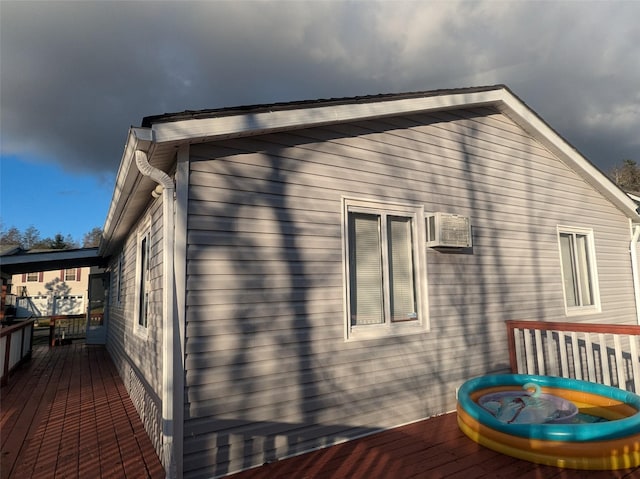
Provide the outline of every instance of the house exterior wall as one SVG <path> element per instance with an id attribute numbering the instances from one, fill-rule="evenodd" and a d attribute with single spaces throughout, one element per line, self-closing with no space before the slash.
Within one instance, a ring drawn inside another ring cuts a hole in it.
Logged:
<path id="1" fill-rule="evenodd" d="M 490 109 L 471 109 L 337 125 L 192 146 L 188 211 L 185 369 L 184 478 L 215 477 L 364 434 L 455 409 L 455 389 L 469 377 L 508 370 L 505 319 L 635 323 L 635 311 L 629 253 L 629 220 L 587 183 L 504 115 Z M 426 250 L 426 308 L 428 312 L 428 330 L 418 334 L 363 340 L 345 340 L 345 284 L 343 250 L 343 199 L 347 197 L 423 205 L 425 212 L 443 211 L 471 217 L 474 249 L 462 252 Z M 558 224 L 593 229 L 602 312 L 566 317 L 557 231 Z M 126 310 L 115 322 L 118 339 L 127 343 Z M 161 366 L 132 361 L 147 375 Z M 126 351 L 115 351 L 119 357 L 135 355 L 131 344 Z"/>
<path id="2" fill-rule="evenodd" d="M 107 348 L 150 437 L 159 455 L 161 450 L 161 393 L 162 363 L 161 337 L 162 315 L 162 204 L 160 200 L 155 200 L 132 231 L 118 253 L 112 256 L 108 268 L 111 273 L 111 289 L 109 295 L 109 322 L 107 337 Z M 150 245 L 149 265 L 150 277 L 148 328 L 137 327 L 137 317 L 140 258 L 139 253 L 140 239 L 147 231 Z"/>
<path id="3" fill-rule="evenodd" d="M 34 273 L 32 275 L 22 274 L 13 275 L 11 281 L 11 292 L 16 295 L 16 317 L 43 316 L 69 314 L 82 314 L 86 312 L 88 285 L 88 280 L 90 271 L 90 267 L 81 267 L 68 270 L 74 278 L 67 277 L 66 270 L 59 270 Z"/>

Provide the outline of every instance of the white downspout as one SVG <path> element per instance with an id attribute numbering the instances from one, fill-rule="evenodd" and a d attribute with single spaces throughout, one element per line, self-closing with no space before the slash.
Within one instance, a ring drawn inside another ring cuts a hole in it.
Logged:
<path id="1" fill-rule="evenodd" d="M 174 205 L 175 187 L 172 178 L 164 172 L 154 167 L 149 164 L 146 151 L 136 150 L 135 154 L 136 166 L 143 175 L 149 177 L 158 183 L 162 188 L 163 218 L 163 296 L 162 305 L 163 309 L 162 328 L 162 452 L 162 462 L 165 468 L 167 478 L 173 479 L 178 477 L 179 471 L 177 464 L 180 458 L 175 457 L 174 447 L 175 425 L 176 415 L 174 409 L 174 376 L 176 369 L 174 354 L 174 325 L 175 309 L 174 264 L 172 254 L 174 250 Z M 156 187 L 155 193 L 160 193 Z"/>
<path id="2" fill-rule="evenodd" d="M 637 324 L 640 325 L 640 282 L 638 262 L 637 247 L 638 241 L 640 237 L 640 225 L 634 225 L 633 235 L 630 244 L 630 248 L 632 272 L 634 289 L 636 310 Z"/>

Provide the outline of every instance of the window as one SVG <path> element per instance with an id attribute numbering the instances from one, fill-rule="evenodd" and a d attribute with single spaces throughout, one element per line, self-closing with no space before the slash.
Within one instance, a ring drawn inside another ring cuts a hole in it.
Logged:
<path id="1" fill-rule="evenodd" d="M 63 276 L 64 281 L 79 281 L 80 279 L 80 269 L 66 269 L 63 272 L 62 278 Z"/>
<path id="2" fill-rule="evenodd" d="M 39 273 L 35 272 L 37 273 L 26 273 L 26 282 L 38 282 L 39 280 Z"/>
<path id="3" fill-rule="evenodd" d="M 600 312 L 600 307 L 594 244 L 593 231 L 589 229 L 558 226 L 558 233 L 564 294 L 567 315 L 580 314 L 591 311 Z"/>
<path id="4" fill-rule="evenodd" d="M 122 304 L 122 296 L 124 284 L 123 285 L 124 277 L 124 252 L 121 252 L 119 256 L 118 265 L 117 287 L 117 291 L 116 298 L 118 304 Z"/>
<path id="5" fill-rule="evenodd" d="M 427 324 L 425 315 L 426 307 L 422 307 L 422 290 L 426 277 L 424 263 L 424 216 L 422 206 L 399 205 L 376 202 L 344 199 L 346 223 L 345 261 L 346 267 L 347 339 L 375 337 L 424 331 Z"/>
<path id="6" fill-rule="evenodd" d="M 141 328 L 145 331 L 148 325 L 149 293 L 150 287 L 149 283 L 150 261 L 150 236 L 148 231 L 139 237 L 138 250 L 137 258 L 138 258 L 138 269 L 137 273 L 138 279 L 138 285 L 136 313 L 136 326 L 139 331 Z"/>

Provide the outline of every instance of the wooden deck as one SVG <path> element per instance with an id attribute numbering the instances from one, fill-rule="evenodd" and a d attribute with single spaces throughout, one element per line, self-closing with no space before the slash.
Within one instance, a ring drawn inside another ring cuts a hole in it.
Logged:
<path id="1" fill-rule="evenodd" d="M 44 478 L 165 478 L 165 473 L 129 397 L 105 349 L 78 342 L 71 345 L 53 347 L 35 346 L 32 360 L 22 366 L 9 380 L 8 385 L 1 390 L 0 425 L 1 452 L 0 475 L 1 479 Z M 504 478 L 535 479 L 581 479 L 640 478 L 640 469 L 613 471 L 580 471 L 543 466 L 505 456 L 480 446 L 463 435 L 457 427 L 455 413 L 440 416 L 269 464 L 229 476 L 233 479 L 403 479 L 414 478 L 483 479 Z"/>
<path id="2" fill-rule="evenodd" d="M 103 346 L 86 346 L 83 341 L 51 348 L 45 345 L 34 346 L 33 358 L 21 366 L 0 391 L 0 431 L 1 449 L 0 478 L 5 479 L 42 478 L 165 478 L 165 473 L 123 384 Z"/>
<path id="3" fill-rule="evenodd" d="M 341 444 L 269 464 L 230 476 L 231 479 L 405 479 L 413 478 L 418 479 L 493 479 L 498 478 L 513 479 L 585 479 L 640 478 L 640 468 L 615 471 L 580 471 L 539 465 L 507 456 L 483 447 L 469 439 L 458 429 L 455 413 L 450 413 Z"/>

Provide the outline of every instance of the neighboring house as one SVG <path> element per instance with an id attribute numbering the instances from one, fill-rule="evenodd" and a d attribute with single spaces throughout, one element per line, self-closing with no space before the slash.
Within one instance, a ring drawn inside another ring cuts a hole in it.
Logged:
<path id="1" fill-rule="evenodd" d="M 4 325 L 6 321 L 12 321 L 15 316 L 15 296 L 12 292 L 11 287 L 12 274 L 4 269 L 2 260 L 6 257 L 16 254 L 23 250 L 17 245 L 1 244 L 0 247 L 0 323 Z"/>
<path id="2" fill-rule="evenodd" d="M 11 282 L 12 286 L 11 290 L 16 297 L 16 317 L 80 314 L 86 314 L 89 271 L 90 267 L 78 267 L 59 270 L 32 272 L 13 275 Z"/>
<path id="3" fill-rule="evenodd" d="M 636 254 L 640 230 L 636 204 L 503 85 L 479 88 L 280 104 L 170 114 L 144 118 L 141 128 L 130 129 L 105 227 L 100 254 L 108 258 L 111 283 L 107 347 L 171 477 L 200 478 L 221 476 L 281 458 L 454 410 L 456 388 L 470 377 L 509 370 L 505 320 L 518 319 L 636 324 L 638 319 Z"/>
<path id="4" fill-rule="evenodd" d="M 88 308 L 91 294 L 88 295 L 89 285 L 94 277 L 93 294 L 94 302 L 100 302 L 105 294 L 96 286 L 101 286 L 106 275 L 101 267 L 104 261 L 98 254 L 98 248 L 86 248 L 62 250 L 44 250 L 24 249 L 18 246 L 10 247 L 0 247 L 0 274 L 2 281 L 1 301 L 7 311 L 7 305 L 11 305 L 11 316 L 23 317 L 57 314 L 84 314 Z"/>

